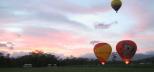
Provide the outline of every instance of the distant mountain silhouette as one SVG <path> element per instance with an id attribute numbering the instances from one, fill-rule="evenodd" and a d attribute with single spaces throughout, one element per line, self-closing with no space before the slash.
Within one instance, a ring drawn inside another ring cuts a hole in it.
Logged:
<path id="1" fill-rule="evenodd" d="M 140 60 L 149 58 L 154 57 L 154 52 L 150 52 L 152 53 L 144 54 L 140 53 L 136 54 L 135 55 L 132 60 L 135 61 L 136 60 Z M 96 59 L 96 57 L 94 53 L 87 53 L 87 54 L 80 56 L 83 58 Z M 116 54 L 116 59 L 114 59 L 118 61 L 121 60 L 120 56 L 115 52 L 111 53 L 114 54 L 112 53 Z M 111 55 L 109 59 L 110 60 L 112 60 L 112 56 L 114 55 Z"/>

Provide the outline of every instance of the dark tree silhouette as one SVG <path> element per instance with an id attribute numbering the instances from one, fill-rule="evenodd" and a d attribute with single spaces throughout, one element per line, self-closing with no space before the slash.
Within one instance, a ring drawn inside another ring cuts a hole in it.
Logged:
<path id="1" fill-rule="evenodd" d="M 21 57 L 15 58 L 11 58 L 7 56 L 4 56 L 3 53 L 0 53 L 0 67 L 23 67 L 24 64 L 28 64 L 33 66 L 31 67 L 46 67 L 50 65 L 51 66 L 78 66 L 85 65 L 90 66 L 95 65 L 99 65 L 99 63 L 97 59 L 80 58 L 72 57 L 74 56 L 68 57 L 64 59 L 59 58 L 54 55 L 50 54 L 46 54 L 41 52 L 42 53 L 36 52 L 38 53 L 31 53 L 28 55 L 26 55 Z M 138 64 L 141 63 L 146 63 L 146 64 L 148 63 L 153 64 L 154 62 L 154 57 L 149 58 L 136 61 L 133 62 Z M 115 57 L 113 55 L 113 60 L 107 64 L 115 64 L 113 63 L 120 64 L 124 64 L 120 61 L 112 62 L 113 61 Z"/>

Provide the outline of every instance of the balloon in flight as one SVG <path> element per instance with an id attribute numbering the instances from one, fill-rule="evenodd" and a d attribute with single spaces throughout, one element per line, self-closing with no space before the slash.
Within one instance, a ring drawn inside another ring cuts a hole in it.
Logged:
<path id="1" fill-rule="evenodd" d="M 112 49 L 110 45 L 106 43 L 99 43 L 94 46 L 94 51 L 95 55 L 98 59 L 101 64 L 105 64 L 107 61 L 112 51 Z"/>
<path id="2" fill-rule="evenodd" d="M 120 8 L 121 8 L 122 4 L 121 0 L 112 0 L 111 5 L 113 9 L 114 9 L 117 13 Z"/>
<path id="3" fill-rule="evenodd" d="M 120 41 L 116 46 L 116 49 L 119 55 L 125 63 L 126 64 L 130 64 L 131 62 L 131 58 L 135 55 L 137 48 L 137 47 L 136 43 L 130 40 L 122 40 L 124 41 Z"/>

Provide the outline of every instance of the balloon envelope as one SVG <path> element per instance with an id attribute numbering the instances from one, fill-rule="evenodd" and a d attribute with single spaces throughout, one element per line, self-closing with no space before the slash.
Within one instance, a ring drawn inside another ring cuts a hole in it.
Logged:
<path id="1" fill-rule="evenodd" d="M 122 59 L 126 64 L 129 64 L 131 62 L 131 58 L 135 55 L 137 48 L 137 47 L 136 43 L 130 40 L 124 40 L 122 41 L 121 41 L 117 44 L 116 49 L 118 53 Z"/>
<path id="2" fill-rule="evenodd" d="M 122 5 L 122 4 L 121 0 L 112 0 L 111 5 L 113 9 L 117 12 L 120 8 Z"/>
<path id="3" fill-rule="evenodd" d="M 105 64 L 107 61 L 112 51 L 112 49 L 110 45 L 106 43 L 99 43 L 95 45 L 94 50 L 95 56 L 97 57 L 101 64 Z"/>

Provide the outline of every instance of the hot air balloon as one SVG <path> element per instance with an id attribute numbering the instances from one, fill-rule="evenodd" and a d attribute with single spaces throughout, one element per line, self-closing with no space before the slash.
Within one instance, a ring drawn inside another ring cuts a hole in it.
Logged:
<path id="1" fill-rule="evenodd" d="M 124 41 L 120 41 L 116 46 L 116 49 L 118 53 L 122 59 L 125 63 L 126 64 L 130 64 L 131 62 L 131 58 L 135 55 L 137 48 L 137 47 L 136 43 L 130 40 L 122 40 Z"/>
<path id="2" fill-rule="evenodd" d="M 94 50 L 95 55 L 98 59 L 100 63 L 104 65 L 107 61 L 112 51 L 112 49 L 110 45 L 106 43 L 99 43 L 95 45 Z"/>
<path id="3" fill-rule="evenodd" d="M 122 4 L 121 0 L 112 0 L 112 1 L 111 5 L 113 9 L 117 12 L 118 12 L 118 11 L 122 5 Z"/>

